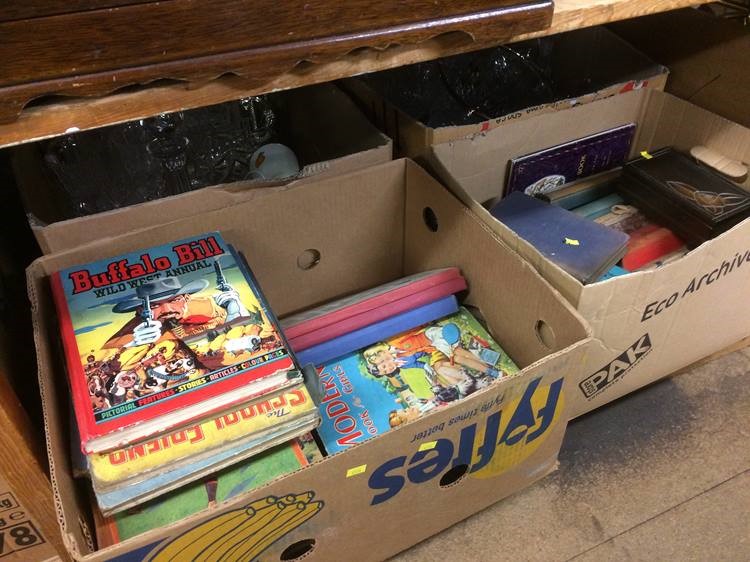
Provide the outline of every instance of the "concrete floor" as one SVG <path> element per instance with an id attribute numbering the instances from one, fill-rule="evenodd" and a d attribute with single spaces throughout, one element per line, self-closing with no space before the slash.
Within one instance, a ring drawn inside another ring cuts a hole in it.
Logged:
<path id="1" fill-rule="evenodd" d="M 560 469 L 535 485 L 487 509 L 398 555 L 394 562 L 438 561 L 565 561 L 588 562 L 617 561 L 750 561 L 750 347 L 657 383 L 587 415 L 570 424 L 560 455 Z"/>

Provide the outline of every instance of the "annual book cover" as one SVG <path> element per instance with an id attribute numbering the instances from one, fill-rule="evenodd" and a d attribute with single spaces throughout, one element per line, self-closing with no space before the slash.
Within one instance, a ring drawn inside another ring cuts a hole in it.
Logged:
<path id="1" fill-rule="evenodd" d="M 335 453 L 415 419 L 431 410 L 461 399 L 490 384 L 496 379 L 518 372 L 518 367 L 474 317 L 463 307 L 455 314 L 366 347 L 320 366 L 318 370 L 323 393 L 320 406 L 322 420 L 318 432 L 327 453 Z"/>
<path id="2" fill-rule="evenodd" d="M 287 424 L 273 428 L 259 435 L 250 435 L 238 443 L 233 443 L 212 454 L 191 458 L 174 466 L 163 467 L 150 473 L 143 479 L 137 479 L 122 486 L 101 490 L 94 489 L 97 502 L 103 514 L 107 515 L 123 511 L 146 502 L 252 457 L 266 450 L 288 441 L 314 429 L 318 424 L 319 416 L 290 420 Z"/>
<path id="3" fill-rule="evenodd" d="M 94 489 L 98 491 L 117 486 L 125 486 L 136 481 L 146 479 L 152 471 L 164 469 L 174 470 L 181 464 L 195 465 L 198 460 L 248 439 L 271 433 L 286 425 L 303 418 L 308 418 L 312 421 L 318 419 L 318 411 L 300 377 L 298 385 L 262 397 L 231 411 L 219 414 L 205 421 L 191 425 L 144 442 L 113 451 L 88 456 L 88 464 Z"/>
<path id="4" fill-rule="evenodd" d="M 52 275 L 51 281 L 66 357 L 69 381 L 83 450 L 88 453 L 113 450 L 203 418 L 280 385 L 295 365 L 259 287 L 244 271 L 228 244 L 215 232 L 68 268 Z"/>
<path id="5" fill-rule="evenodd" d="M 181 520 L 205 509 L 214 509 L 222 503 L 323 458 L 321 453 L 312 435 L 308 433 L 203 479 L 146 503 L 107 517 L 102 516 L 97 507 L 93 506 L 96 517 L 97 540 L 99 548 L 110 546 L 139 535 L 153 529 L 159 528 Z"/>

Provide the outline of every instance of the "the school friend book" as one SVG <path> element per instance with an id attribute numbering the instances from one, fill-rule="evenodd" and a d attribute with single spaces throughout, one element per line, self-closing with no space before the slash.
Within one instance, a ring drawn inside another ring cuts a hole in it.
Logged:
<path id="1" fill-rule="evenodd" d="M 308 433 L 219 472 L 211 476 L 141 505 L 108 517 L 102 517 L 94 504 L 94 512 L 96 516 L 97 539 L 101 548 L 115 544 L 156 528 L 168 525 L 205 509 L 214 509 L 222 503 L 258 487 L 276 478 L 294 471 L 323 458 L 312 436 Z"/>
<path id="2" fill-rule="evenodd" d="M 518 367 L 471 314 L 463 306 L 457 313 L 344 356 L 318 367 L 323 394 L 319 408 L 322 420 L 318 433 L 328 454 L 335 453 L 417 418 L 430 411 L 460 399 L 488 385 L 498 378 L 518 372 Z"/>
<path id="3" fill-rule="evenodd" d="M 166 466 L 173 475 L 184 466 L 189 468 L 197 467 L 199 460 L 210 459 L 222 452 L 252 440 L 265 437 L 272 438 L 302 423 L 317 425 L 318 411 L 300 377 L 298 385 L 267 395 L 243 405 L 235 410 L 221 414 L 144 442 L 106 453 L 88 455 L 88 464 L 92 482 L 97 493 L 117 488 L 127 491 L 136 483 L 146 480 L 155 472 L 162 472 Z M 262 444 L 249 451 L 256 453 L 263 448 Z"/>
<path id="4" fill-rule="evenodd" d="M 207 417 L 283 385 L 294 363 L 258 285 L 245 275 L 229 245 L 215 232 L 64 269 L 50 277 L 67 361 L 69 380 L 82 447 L 86 453 L 104 453 Z"/>

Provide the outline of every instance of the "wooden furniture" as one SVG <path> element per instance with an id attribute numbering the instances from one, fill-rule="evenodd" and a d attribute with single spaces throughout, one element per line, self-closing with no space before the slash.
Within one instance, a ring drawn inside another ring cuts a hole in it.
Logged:
<path id="1" fill-rule="evenodd" d="M 98 4 L 109 5 L 113 2 L 93 2 L 79 11 L 55 13 L 64 8 L 56 0 L 40 11 L 26 11 L 15 1 L 0 10 L 0 121 L 12 120 L 29 100 L 48 94 L 101 95 L 126 86 L 164 79 L 204 81 L 229 73 L 243 77 L 251 87 L 278 76 L 300 64 L 328 62 L 359 48 L 383 50 L 394 44 L 417 44 L 436 35 L 452 32 L 488 36 L 504 41 L 519 33 L 547 28 L 552 16 L 552 0 L 413 0 L 349 1 L 321 0 L 222 0 L 173 0 L 164 2 L 145 2 L 91 10 Z M 16 19 L 19 13 L 30 17 Z"/>
<path id="2" fill-rule="evenodd" d="M 65 552 L 61 538 L 53 501 L 53 494 L 46 470 L 47 460 L 43 445 L 8 381 L 0 358 L 0 428 L 0 478 L 0 518 L 2 522 L 0 529 L 20 529 L 21 547 L 34 548 L 32 557 L 53 557 L 53 550 L 63 556 Z M 13 545 L 12 536 L 2 538 L 12 542 L 0 545 L 0 557 L 12 556 L 11 560 L 22 560 L 33 551 Z M 36 369 L 30 368 L 30 375 L 34 375 Z M 29 527 L 28 522 L 29 515 L 33 521 Z"/>
<path id="3" fill-rule="evenodd" d="M 97 98 L 60 98 L 28 106 L 13 121 L 7 121 L 9 113 L 14 115 L 29 98 L 17 93 L 6 99 L 9 90 L 0 83 L 0 105 L 5 107 L 6 122 L 0 124 L 0 147 L 13 145 L 63 134 L 67 131 L 84 130 L 146 117 L 160 113 L 198 107 L 276 90 L 293 88 L 484 48 L 506 42 L 516 41 L 698 4 L 698 0 L 557 0 L 550 28 L 530 33 L 519 32 L 514 23 L 509 29 L 500 24 L 484 25 L 493 17 L 455 25 L 442 25 L 439 29 L 412 35 L 409 43 L 393 44 L 371 36 L 357 48 L 337 52 L 329 51 L 316 62 L 310 62 L 308 57 L 285 68 L 280 62 L 275 72 L 220 76 L 215 80 L 199 82 L 158 83 Z M 78 5 L 121 5 L 124 0 L 75 0 Z M 35 13 L 24 9 L 21 0 L 14 0 L 17 15 L 26 16 Z M 68 94 L 73 90 L 80 94 L 91 93 L 82 82 L 77 88 L 69 84 Z M 490 2 L 455 2 L 455 6 L 482 5 L 486 10 Z M 5 3 L 0 12 L 0 22 L 12 13 Z M 61 2 L 37 0 L 32 5 L 65 4 Z M 188 0 L 172 0 L 161 5 L 176 5 Z M 0 32 L 0 54 L 6 40 Z M 0 69 L 5 63 L 6 54 L 0 57 Z M 121 75 L 110 71 L 110 79 Z"/>

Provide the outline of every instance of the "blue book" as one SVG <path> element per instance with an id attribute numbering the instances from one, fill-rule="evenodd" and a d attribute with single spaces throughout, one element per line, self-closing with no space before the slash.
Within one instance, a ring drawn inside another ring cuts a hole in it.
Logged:
<path id="1" fill-rule="evenodd" d="M 611 212 L 613 206 L 625 203 L 623 198 L 617 193 L 613 193 L 595 200 L 575 208 L 571 209 L 571 211 L 578 215 L 590 220 L 594 220 L 610 212 Z"/>
<path id="2" fill-rule="evenodd" d="M 630 272 L 619 266 L 615 265 L 603 275 L 599 279 L 598 281 L 603 281 L 611 278 L 616 277 L 630 273 Z"/>
<path id="3" fill-rule="evenodd" d="M 596 281 L 623 257 L 627 249 L 628 235 L 579 216 L 567 210 L 543 202 L 535 198 L 516 192 L 503 199 L 489 210 L 491 214 L 532 245 L 547 258 L 584 284 Z"/>
<path id="4" fill-rule="evenodd" d="M 322 420 L 318 432 L 327 452 L 333 454 L 420 417 L 426 413 L 461 399 L 487 386 L 499 378 L 513 375 L 519 370 L 515 363 L 466 309 L 462 308 L 455 314 L 385 339 L 319 366 L 319 378 L 325 390 L 319 407 Z"/>
<path id="5" fill-rule="evenodd" d="M 353 331 L 333 339 L 308 348 L 297 353 L 296 357 L 299 365 L 311 364 L 318 366 L 336 358 L 405 331 L 454 313 L 458 310 L 458 303 L 454 294 L 443 298 Z"/>

